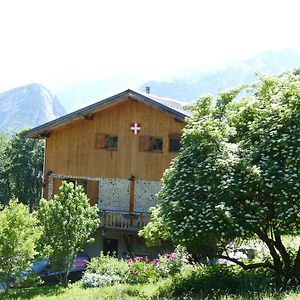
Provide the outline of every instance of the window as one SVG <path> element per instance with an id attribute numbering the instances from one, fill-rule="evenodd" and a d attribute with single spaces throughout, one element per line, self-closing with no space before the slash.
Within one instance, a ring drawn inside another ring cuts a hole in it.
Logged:
<path id="1" fill-rule="evenodd" d="M 155 151 L 162 151 L 163 149 L 163 140 L 160 138 L 153 138 L 153 145 L 152 150 Z"/>
<path id="2" fill-rule="evenodd" d="M 118 145 L 118 137 L 116 136 L 108 136 L 107 141 L 107 149 L 110 150 L 116 150 Z"/>
<path id="3" fill-rule="evenodd" d="M 145 151 L 162 152 L 163 150 L 163 139 L 159 137 L 153 137 L 149 135 L 144 135 L 146 136 L 140 136 L 140 151 Z"/>
<path id="4" fill-rule="evenodd" d="M 180 140 L 181 134 L 179 133 L 172 133 L 168 135 L 169 139 L 169 152 L 178 152 L 180 149 Z"/>
<path id="5" fill-rule="evenodd" d="M 178 152 L 180 149 L 180 140 L 178 139 L 169 139 L 169 152 Z"/>
<path id="6" fill-rule="evenodd" d="M 117 150 L 118 144 L 118 138 L 117 136 L 109 135 L 101 133 L 97 133 L 95 137 L 95 149 L 102 149 L 113 150 Z"/>

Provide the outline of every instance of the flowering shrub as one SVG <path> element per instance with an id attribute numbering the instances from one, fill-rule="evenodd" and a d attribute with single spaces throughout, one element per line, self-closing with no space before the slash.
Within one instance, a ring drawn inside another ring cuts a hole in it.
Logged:
<path id="1" fill-rule="evenodd" d="M 144 283 L 152 280 L 153 281 L 157 280 L 161 275 L 159 269 L 157 268 L 157 264 L 155 260 L 153 261 L 149 261 L 147 257 L 144 258 L 140 257 L 135 257 L 134 259 L 130 259 L 128 260 L 129 270 L 128 274 L 126 278 L 126 282 L 133 284 L 140 283 Z"/>
<path id="2" fill-rule="evenodd" d="M 125 282 L 132 283 L 144 283 L 149 281 L 153 281 L 157 280 L 161 277 L 172 276 L 181 271 L 184 266 L 188 264 L 190 256 L 187 252 L 185 247 L 178 245 L 173 253 L 167 253 L 158 257 L 160 258 L 149 261 L 147 257 L 137 257 L 133 259 L 128 259 L 129 268 L 129 272 Z"/>
<path id="3" fill-rule="evenodd" d="M 122 259 L 119 259 L 115 257 L 107 255 L 105 255 L 101 252 L 99 256 L 100 257 L 92 258 L 87 268 L 86 273 L 90 273 L 107 275 L 112 276 L 117 276 L 123 279 L 128 272 L 128 265 L 126 261 Z"/>
<path id="4" fill-rule="evenodd" d="M 83 286 L 83 287 L 87 288 L 88 287 L 101 287 L 106 285 L 110 285 L 120 281 L 121 278 L 119 276 L 102 274 L 92 273 L 88 273 L 86 271 L 82 278 L 81 282 Z"/>
<path id="5" fill-rule="evenodd" d="M 173 253 L 167 253 L 163 255 L 159 256 L 158 264 L 159 266 L 160 271 L 162 274 L 162 276 L 166 276 L 170 275 L 172 276 L 181 271 L 184 266 L 189 263 L 190 256 L 187 252 L 185 247 L 180 245 L 178 245 Z"/>
<path id="6" fill-rule="evenodd" d="M 284 243 L 283 237 L 287 235 L 298 236 L 300 232 L 299 212 L 300 208 L 300 146 L 300 68 L 272 77 L 261 76 L 258 82 L 252 86 L 236 88 L 222 92 L 215 98 L 205 95 L 194 105 L 189 107 L 194 111 L 188 120 L 181 141 L 181 149 L 162 179 L 162 188 L 158 194 L 159 204 L 152 212 L 151 222 L 143 230 L 141 236 L 153 240 L 167 236 L 174 243 L 184 245 L 199 255 L 226 259 L 237 264 L 245 269 L 258 268 L 272 268 L 288 281 L 293 277 L 299 280 L 300 260 L 300 249 L 294 254 L 290 253 L 288 244 Z M 236 260 L 226 254 L 227 242 L 258 238 L 268 247 L 268 258 L 249 262 Z"/>
<path id="7" fill-rule="evenodd" d="M 117 282 L 124 282 L 126 274 L 127 274 L 129 269 L 128 265 L 126 261 L 118 258 L 100 253 L 100 256 L 92 259 L 87 268 L 81 282 L 84 287 L 100 287 L 105 285 L 109 285 L 113 284 Z"/>

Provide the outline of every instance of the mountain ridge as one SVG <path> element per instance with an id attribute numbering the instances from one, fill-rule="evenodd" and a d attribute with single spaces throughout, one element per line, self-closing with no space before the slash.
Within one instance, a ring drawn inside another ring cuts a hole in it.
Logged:
<path id="1" fill-rule="evenodd" d="M 205 67 L 202 72 L 201 66 L 189 70 L 185 70 L 182 75 L 179 74 L 170 80 L 162 81 L 149 81 L 140 86 L 138 90 L 144 90 L 149 85 L 151 89 L 151 93 L 161 96 L 168 97 L 187 102 L 195 100 L 204 94 L 211 94 L 215 95 L 219 92 L 223 90 L 245 84 L 255 83 L 258 74 L 273 75 L 283 72 L 296 67 L 300 67 L 300 53 L 289 49 L 279 51 L 261 53 L 245 61 L 237 61 L 210 68 Z"/>
<path id="2" fill-rule="evenodd" d="M 66 113 L 64 108 L 61 104 L 57 97 L 53 96 L 50 91 L 40 84 L 36 83 L 32 83 L 11 89 L 0 94 L 0 131 L 6 131 L 10 133 L 25 128 L 29 128 L 37 126 L 61 116 Z"/>

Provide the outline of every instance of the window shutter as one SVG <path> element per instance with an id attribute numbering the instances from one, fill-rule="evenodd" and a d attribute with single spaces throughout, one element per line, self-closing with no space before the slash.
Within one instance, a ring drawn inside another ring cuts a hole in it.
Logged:
<path id="1" fill-rule="evenodd" d="M 99 183 L 98 181 L 90 180 L 87 183 L 87 193 L 88 197 L 90 200 L 90 204 L 93 205 L 98 205 L 99 189 Z"/>
<path id="2" fill-rule="evenodd" d="M 95 137 L 95 149 L 102 149 L 106 148 L 107 142 L 107 135 L 105 135 L 107 134 L 97 133 Z"/>
<path id="3" fill-rule="evenodd" d="M 180 139 L 181 137 L 181 133 L 170 133 L 169 135 L 168 133 L 168 138 L 171 139 Z"/>
<path id="4" fill-rule="evenodd" d="M 153 146 L 153 141 L 149 135 L 143 135 L 145 136 L 140 136 L 140 151 L 151 151 Z"/>

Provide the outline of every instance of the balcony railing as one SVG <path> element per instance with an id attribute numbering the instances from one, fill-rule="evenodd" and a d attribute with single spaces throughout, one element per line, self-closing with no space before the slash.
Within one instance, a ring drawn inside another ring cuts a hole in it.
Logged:
<path id="1" fill-rule="evenodd" d="M 149 223 L 150 219 L 150 212 L 133 212 L 114 210 L 102 210 L 100 213 L 101 222 L 101 226 L 105 228 L 118 230 L 131 231 L 137 232 L 139 230 Z"/>

